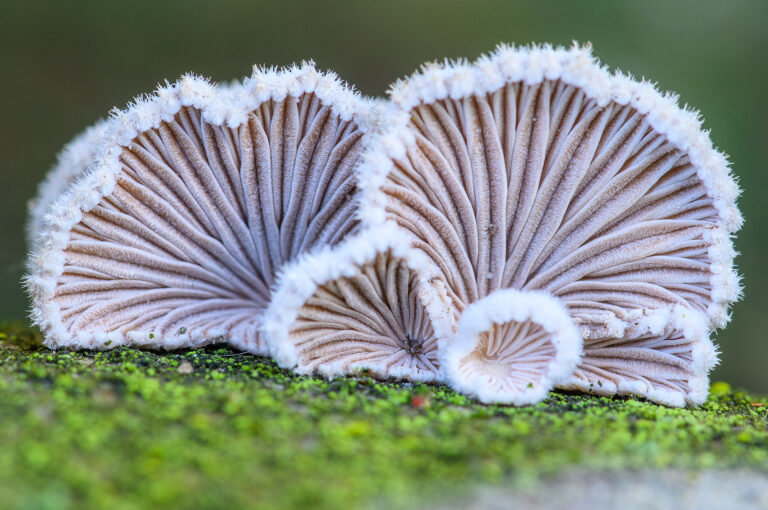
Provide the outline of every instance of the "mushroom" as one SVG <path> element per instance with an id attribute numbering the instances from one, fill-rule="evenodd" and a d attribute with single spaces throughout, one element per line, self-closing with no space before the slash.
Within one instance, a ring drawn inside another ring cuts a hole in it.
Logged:
<path id="1" fill-rule="evenodd" d="M 706 318 L 703 313 L 685 306 L 633 311 L 618 324 L 623 329 L 611 331 L 604 321 L 582 325 L 582 331 L 592 336 L 584 338 L 585 345 L 589 345 L 589 363 L 582 362 L 568 381 L 558 384 L 560 388 L 610 396 L 617 393 L 642 395 L 656 402 L 675 407 L 704 402 L 708 394 L 707 371 L 717 363 L 717 352 L 709 337 Z M 624 376 L 619 378 L 616 374 L 644 374 L 645 378 Z"/>
<path id="2" fill-rule="evenodd" d="M 502 289 L 492 293 L 469 306 L 462 314 L 458 327 L 458 336 L 441 350 L 447 379 L 458 391 L 474 396 L 484 403 L 498 403 L 524 405 L 535 403 L 545 398 L 554 385 L 567 383 L 580 359 L 582 339 L 567 310 L 560 301 L 543 292 Z"/>
<path id="3" fill-rule="evenodd" d="M 703 402 L 717 354 L 709 334 L 729 320 L 728 308 L 741 292 L 730 238 L 742 222 L 735 202 L 739 192 L 724 158 L 701 129 L 698 114 L 678 108 L 676 98 L 623 74 L 610 74 L 593 59 L 590 47 L 557 48 L 501 48 L 473 63 L 430 64 L 390 89 L 391 104 L 380 109 L 309 65 L 281 72 L 258 70 L 241 85 L 217 87 L 190 75 L 115 115 L 101 134 L 86 134 L 66 151 L 35 206 L 30 232 L 38 232 L 41 215 L 46 223 L 30 257 L 27 285 L 33 300 L 33 319 L 45 332 L 47 345 L 104 348 L 127 344 L 170 348 L 224 341 L 259 354 L 272 353 L 281 366 L 332 376 L 366 370 L 377 376 L 442 381 L 485 402 L 528 404 L 543 399 L 552 386 L 604 395 L 635 394 L 673 407 Z M 50 207 L 51 198 L 82 174 Z"/>
<path id="4" fill-rule="evenodd" d="M 98 148 L 104 137 L 108 126 L 108 120 L 102 119 L 79 134 L 65 146 L 58 155 L 56 164 L 40 184 L 35 197 L 28 201 L 27 245 L 30 250 L 34 249 L 35 242 L 42 232 L 44 223 L 44 217 L 51 205 L 76 179 L 84 174 L 93 163 L 96 157 Z"/>
<path id="5" fill-rule="evenodd" d="M 443 283 L 420 253 L 411 250 L 400 232 L 385 226 L 353 237 L 335 247 L 302 258 L 285 270 L 281 277 L 272 301 L 265 315 L 264 330 L 272 354 L 280 366 L 302 373 L 319 373 L 329 377 L 355 373 L 363 369 L 380 378 L 396 377 L 416 381 L 443 380 L 438 355 L 438 338 L 444 338 L 452 334 L 454 316 Z"/>
<path id="6" fill-rule="evenodd" d="M 548 47 L 503 48 L 472 63 L 427 64 L 419 73 L 391 87 L 390 129 L 375 137 L 360 166 L 361 216 L 365 229 L 393 221 L 410 237 L 410 244 L 431 260 L 445 278 L 457 311 L 479 302 L 502 289 L 543 292 L 565 305 L 584 338 L 584 356 L 573 376 L 557 386 L 605 394 L 635 394 L 669 405 L 699 404 L 706 396 L 707 373 L 716 361 L 709 333 L 728 322 L 728 307 L 740 293 L 730 237 L 742 222 L 735 203 L 739 190 L 730 174 L 725 156 L 715 150 L 700 126 L 699 114 L 678 108 L 675 96 L 659 94 L 652 84 L 608 72 L 595 61 L 588 46 L 559 49 Z M 453 369 L 453 385 L 461 389 L 469 383 L 455 379 L 464 373 Z M 500 333 L 496 322 L 490 332 L 471 331 L 479 336 Z"/>
<path id="7" fill-rule="evenodd" d="M 331 74 L 319 74 L 311 63 L 283 71 L 257 69 L 242 85 L 220 89 L 195 76 L 186 76 L 114 115 L 91 171 L 52 204 L 38 247 L 31 256 L 27 285 L 33 300 L 32 320 L 43 329 L 50 347 L 107 348 L 125 344 L 172 348 L 224 341 L 259 354 L 268 352 L 258 329 L 279 267 L 310 249 L 338 243 L 356 229 L 353 168 L 359 158 L 372 109 L 370 102 L 363 100 Z"/>

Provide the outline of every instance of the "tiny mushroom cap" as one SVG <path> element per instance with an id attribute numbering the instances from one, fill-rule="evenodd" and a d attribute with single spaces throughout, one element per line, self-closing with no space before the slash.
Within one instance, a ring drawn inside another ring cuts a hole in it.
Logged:
<path id="1" fill-rule="evenodd" d="M 448 383 L 457 390 L 475 397 L 482 402 L 521 405 L 533 404 L 545 398 L 553 387 L 568 382 L 580 359 L 582 339 L 566 308 L 556 299 L 543 292 L 501 289 L 469 306 L 460 317 L 457 339 L 446 343 L 441 351 Z"/>
<path id="2" fill-rule="evenodd" d="M 243 84 L 219 88 L 191 74 L 138 100 L 125 111 L 112 115 L 91 171 L 56 200 L 47 216 L 43 234 L 30 257 L 27 286 L 33 301 L 32 319 L 44 331 L 48 347 L 109 348 L 126 344 L 168 348 L 195 346 L 220 340 L 260 354 L 268 351 L 258 329 L 279 267 L 311 248 L 335 244 L 357 229 L 354 171 L 372 120 L 373 103 L 362 99 L 332 74 L 320 74 L 311 63 L 285 70 L 256 70 Z"/>
<path id="3" fill-rule="evenodd" d="M 102 119 L 79 134 L 73 139 L 59 152 L 56 163 L 39 186 L 35 197 L 28 202 L 27 245 L 31 252 L 37 240 L 41 236 L 45 220 L 45 216 L 56 199 L 74 182 L 88 171 L 94 163 L 100 146 L 104 138 L 109 123 L 109 119 Z"/>
<path id="4" fill-rule="evenodd" d="M 665 350 L 677 334 L 688 334 L 675 326 L 673 309 L 690 310 L 704 333 L 685 339 L 702 351 L 714 351 L 708 333 L 728 322 L 728 308 L 741 294 L 731 237 L 743 221 L 735 204 L 739 192 L 724 155 L 715 150 L 696 113 L 679 108 L 675 96 L 659 94 L 653 85 L 605 69 L 591 56 L 591 48 L 502 47 L 472 64 L 461 62 L 427 65 L 417 74 L 390 87 L 389 128 L 374 137 L 359 169 L 363 226 L 369 228 L 386 221 L 395 222 L 411 239 L 411 245 L 433 261 L 446 279 L 449 293 L 460 310 L 499 289 L 540 290 L 562 301 L 584 337 L 584 355 L 575 384 L 586 391 L 635 394 L 659 401 L 671 401 L 650 387 L 663 387 L 665 375 L 654 363 L 631 363 L 642 349 L 641 359 L 652 359 L 663 352 L 674 358 L 693 379 L 669 390 L 679 392 L 674 404 L 702 402 L 702 393 L 694 390 L 704 384 L 715 357 L 704 355 L 702 367 L 684 351 Z M 621 356 L 606 359 L 602 347 L 610 337 L 614 353 L 625 350 Z M 638 344 L 637 335 L 658 335 Z M 659 328 L 657 322 L 665 318 L 670 322 Z M 599 389 L 609 376 L 613 383 Z"/>
<path id="5" fill-rule="evenodd" d="M 281 275 L 272 301 L 265 315 L 264 332 L 272 354 L 280 366 L 293 369 L 300 373 L 317 373 L 330 377 L 355 373 L 362 369 L 380 378 L 394 377 L 415 381 L 443 380 L 438 355 L 438 339 L 453 334 L 455 316 L 442 283 L 433 273 L 433 266 L 425 261 L 423 255 L 410 249 L 402 240 L 403 234 L 387 224 L 349 239 L 333 248 L 328 248 L 300 259 Z"/>

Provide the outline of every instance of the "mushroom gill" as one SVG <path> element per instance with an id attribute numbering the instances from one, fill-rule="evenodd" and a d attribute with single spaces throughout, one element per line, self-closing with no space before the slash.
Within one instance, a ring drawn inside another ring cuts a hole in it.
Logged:
<path id="1" fill-rule="evenodd" d="M 563 304 L 545 293 L 505 289 L 497 291 L 469 306 L 462 314 L 458 326 L 459 332 L 457 338 L 447 344 L 441 353 L 445 360 L 445 371 L 449 384 L 461 392 L 474 396 L 484 403 L 501 403 L 519 405 L 531 404 L 542 400 L 555 385 L 567 382 L 579 361 L 581 353 L 581 337 Z"/>
<path id="2" fill-rule="evenodd" d="M 706 400 L 708 393 L 708 381 L 703 375 L 717 362 L 717 350 L 708 339 L 706 320 L 701 313 L 682 306 L 669 309 L 637 311 L 624 318 L 632 324 L 621 331 L 611 331 L 604 321 L 598 321 L 593 324 L 582 324 L 581 328 L 584 335 L 584 344 L 589 350 L 589 362 L 580 364 L 569 380 L 560 384 L 563 389 L 583 391 L 600 395 L 627 394 L 644 395 L 661 404 L 678 407 L 688 404 L 695 405 Z"/>
<path id="3" fill-rule="evenodd" d="M 310 65 L 279 72 L 258 70 L 242 84 L 221 88 L 189 75 L 86 132 L 66 149 L 31 209 L 28 289 L 33 300 L 33 320 L 45 332 L 47 345 L 98 348 L 127 344 L 171 348 L 223 341 L 255 353 L 274 355 L 281 366 L 331 376 L 367 370 L 379 377 L 445 381 L 485 402 L 532 404 L 554 387 L 604 394 L 634 394 L 675 407 L 703 402 L 717 354 L 709 335 L 729 320 L 729 307 L 740 293 L 731 238 L 742 222 L 735 202 L 739 192 L 723 155 L 714 149 L 696 113 L 678 108 L 676 98 L 622 74 L 609 74 L 591 55 L 590 48 L 503 47 L 473 63 L 431 64 L 391 88 L 389 104 L 362 100 L 332 75 L 321 75 Z"/>
<path id="4" fill-rule="evenodd" d="M 240 86 L 218 88 L 190 75 L 113 117 L 111 131 L 91 172 L 53 204 L 40 250 L 32 256 L 28 285 L 34 300 L 33 320 L 45 331 L 48 345 L 102 348 L 130 344 L 173 348 L 223 340 L 256 353 L 267 353 L 258 329 L 278 269 L 302 253 L 316 247 L 336 244 L 356 229 L 353 168 L 359 158 L 370 107 L 332 75 L 320 75 L 311 64 L 285 71 L 256 71 Z"/>
<path id="5" fill-rule="evenodd" d="M 671 317 L 670 310 L 680 308 L 694 311 L 706 333 L 728 321 L 727 308 L 739 294 L 730 236 L 742 222 L 734 201 L 739 193 L 722 155 L 714 150 L 696 115 L 678 108 L 674 97 L 660 95 L 652 86 L 621 75 L 610 75 L 594 61 L 588 49 L 503 48 L 473 64 L 426 65 L 420 73 L 390 88 L 392 129 L 376 137 L 361 166 L 362 216 L 366 228 L 389 220 L 410 236 L 412 244 L 438 266 L 455 303 L 472 304 L 502 288 L 545 292 L 564 303 L 585 337 L 584 354 L 574 385 L 589 392 L 610 373 L 612 393 L 631 393 L 669 402 L 669 394 L 655 394 L 654 386 L 634 383 L 665 378 L 652 363 L 607 363 L 601 352 L 604 339 L 613 338 L 614 350 L 626 349 L 630 360 L 637 342 L 629 331 L 651 331 L 649 317 Z M 703 397 L 690 388 L 705 385 L 714 358 L 697 365 L 688 352 L 672 350 L 667 352 L 684 368 L 687 380 L 668 391 L 678 392 L 675 402 L 700 402 Z M 674 340 L 659 338 L 643 343 L 649 359 Z M 712 349 L 708 334 L 688 338 L 693 349 Z"/>
<path id="6" fill-rule="evenodd" d="M 380 378 L 394 377 L 416 381 L 443 380 L 438 355 L 438 339 L 451 333 L 454 315 L 441 280 L 431 273 L 431 267 L 397 241 L 397 232 L 382 227 L 359 235 L 335 247 L 302 259 L 283 274 L 265 318 L 265 332 L 272 354 L 280 365 L 304 373 L 318 373 L 328 376 L 351 374 L 363 369 Z"/>

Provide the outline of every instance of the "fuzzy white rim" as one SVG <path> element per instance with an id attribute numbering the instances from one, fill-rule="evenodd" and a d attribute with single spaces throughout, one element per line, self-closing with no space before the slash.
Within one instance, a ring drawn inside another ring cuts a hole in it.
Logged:
<path id="1" fill-rule="evenodd" d="M 394 256 L 402 258 L 416 274 L 419 281 L 419 298 L 431 321 L 434 331 L 439 339 L 451 334 L 454 328 L 455 316 L 444 289 L 430 280 L 435 276 L 434 267 L 420 252 L 410 248 L 405 234 L 392 224 L 386 224 L 354 236 L 333 248 L 327 247 L 304 256 L 284 269 L 279 277 L 272 299 L 265 314 L 262 330 L 272 356 L 281 367 L 294 369 L 299 373 L 307 373 L 307 369 L 301 366 L 294 344 L 289 341 L 289 329 L 296 320 L 299 310 L 321 285 L 341 277 L 351 277 L 359 273 L 360 266 L 374 260 L 376 255 L 389 250 Z M 422 381 L 435 380 L 434 376 L 420 371 L 402 370 L 388 375 Z M 329 364 L 321 367 L 320 373 L 328 377 L 348 374 L 341 365 Z M 372 368 L 366 366 L 355 368 Z"/>
<path id="2" fill-rule="evenodd" d="M 296 97 L 305 93 L 313 93 L 336 114 L 344 120 L 354 120 L 361 131 L 369 131 L 375 123 L 374 102 L 363 98 L 334 74 L 318 72 L 311 61 L 284 70 L 256 68 L 242 84 L 219 87 L 198 76 L 186 75 L 174 83 L 159 87 L 152 95 L 139 97 L 125 110 L 114 110 L 97 154 L 93 170 L 70 188 L 54 202 L 45 218 L 44 232 L 28 260 L 28 274 L 25 283 L 32 300 L 31 320 L 45 333 L 45 344 L 50 347 L 65 346 L 108 348 L 129 344 L 172 348 L 205 341 L 203 337 L 215 336 L 220 332 L 190 331 L 183 335 L 158 339 L 149 331 L 72 335 L 62 324 L 59 306 L 52 302 L 57 281 L 63 270 L 65 262 L 64 251 L 69 240 L 71 228 L 80 221 L 84 212 L 88 212 L 113 191 L 121 167 L 119 157 L 124 147 L 129 146 L 138 134 L 172 120 L 182 107 L 191 106 L 200 110 L 204 119 L 213 124 L 233 128 L 247 121 L 248 113 L 269 100 L 280 101 L 289 95 Z"/>
<path id="3" fill-rule="evenodd" d="M 667 389 L 657 388 L 649 390 L 649 385 L 640 381 L 622 381 L 617 385 L 609 381 L 602 381 L 602 386 L 593 386 L 583 380 L 572 378 L 564 384 L 558 385 L 560 389 L 575 390 L 609 396 L 614 394 L 641 396 L 651 401 L 671 407 L 698 406 L 707 399 L 709 390 L 709 372 L 717 365 L 718 359 L 717 349 L 710 338 L 704 313 L 679 305 L 668 309 L 650 310 L 637 310 L 628 321 L 633 324 L 631 335 L 635 337 L 646 334 L 661 334 L 669 328 L 679 331 L 692 343 L 690 367 L 692 374 L 687 382 L 690 388 L 688 393 Z M 617 336 L 624 336 L 627 331 L 616 331 Z"/>
<path id="4" fill-rule="evenodd" d="M 741 227 L 742 217 L 735 203 L 741 191 L 731 174 L 726 156 L 714 148 L 708 133 L 702 130 L 700 114 L 688 107 L 680 108 L 677 95 L 660 93 L 652 82 L 635 80 L 631 75 L 618 72 L 610 73 L 592 54 L 590 45 L 568 48 L 545 46 L 513 47 L 501 45 L 491 54 L 482 56 L 473 63 L 463 61 L 428 64 L 409 78 L 396 82 L 388 91 L 392 104 L 381 114 L 387 117 L 389 128 L 373 138 L 360 166 L 359 185 L 365 202 L 372 206 L 359 212 L 362 224 L 371 227 L 385 220 L 385 196 L 381 188 L 396 159 L 404 157 L 408 146 L 413 143 L 413 135 L 405 128 L 410 118 L 410 110 L 419 104 L 433 102 L 449 97 L 455 99 L 494 91 L 511 82 L 538 83 L 544 80 L 559 80 L 580 88 L 601 106 L 613 102 L 622 105 L 629 105 L 645 116 L 651 127 L 688 155 L 716 208 L 719 219 L 717 227 L 711 233 L 709 253 L 712 275 L 710 279 L 712 303 L 707 311 L 710 327 L 721 328 L 730 320 L 729 306 L 741 296 L 740 279 L 734 267 L 735 252 L 730 237 Z"/>
<path id="5" fill-rule="evenodd" d="M 503 289 L 494 292 L 469 306 L 459 319 L 457 336 L 440 345 L 441 359 L 449 385 L 458 391 L 475 397 L 482 402 L 521 405 L 529 405 L 543 400 L 552 388 L 567 381 L 579 362 L 582 352 L 582 337 L 564 305 L 557 299 L 544 292 Z M 491 387 L 478 378 L 467 380 L 460 371 L 460 362 L 477 347 L 480 333 L 490 330 L 495 325 L 500 325 L 510 321 L 520 322 L 531 321 L 539 325 L 552 336 L 551 341 L 555 349 L 555 354 L 539 381 L 533 381 L 531 386 L 520 392 L 499 390 Z"/>
<path id="6" fill-rule="evenodd" d="M 108 128 L 109 119 L 102 119 L 86 129 L 65 145 L 58 155 L 56 163 L 38 187 L 35 197 L 28 202 L 28 218 L 26 231 L 28 247 L 31 251 L 40 236 L 44 220 L 44 216 L 59 195 L 80 176 L 84 174 L 94 163 L 98 148 Z"/>

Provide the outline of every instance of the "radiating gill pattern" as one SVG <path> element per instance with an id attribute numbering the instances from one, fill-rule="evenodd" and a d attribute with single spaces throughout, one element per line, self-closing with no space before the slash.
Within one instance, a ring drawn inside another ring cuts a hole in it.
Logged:
<path id="1" fill-rule="evenodd" d="M 443 267 L 458 298 L 471 303 L 499 288 L 541 289 L 557 295 L 581 311 L 681 303 L 706 311 L 710 288 L 705 231 L 716 227 L 717 213 L 687 156 L 655 132 L 633 108 L 612 103 L 601 108 L 576 87 L 554 80 L 532 85 L 512 83 L 493 93 L 420 105 L 413 110 L 411 126 L 417 138 L 405 157 L 397 161 L 384 187 L 389 217 L 413 233 L 417 244 Z"/>
<path id="2" fill-rule="evenodd" d="M 630 104 L 593 99 L 583 89 L 558 78 L 534 82 L 510 81 L 487 93 L 454 93 L 416 101 L 407 94 L 422 95 L 430 78 L 424 75 L 410 79 L 393 92 L 413 102 L 408 121 L 411 138 L 406 140 L 403 152 L 394 156 L 381 189 L 386 220 L 396 223 L 411 236 L 412 243 L 440 267 L 456 303 L 474 303 L 500 289 L 541 290 L 561 300 L 587 339 L 608 331 L 620 340 L 631 322 L 627 317 L 645 310 L 683 308 L 702 313 L 702 321 L 709 326 L 723 323 L 736 285 L 730 268 L 723 269 L 730 279 L 714 292 L 713 281 L 718 281 L 711 254 L 727 243 L 728 233 L 712 196 L 718 192 L 707 187 L 689 156 L 653 127 L 649 119 Z M 615 379 L 663 378 L 656 364 L 632 363 L 615 367 Z M 599 382 L 590 370 L 592 345 L 587 343 L 580 376 L 589 380 L 586 389 Z M 683 384 L 700 385 L 711 365 L 689 370 L 692 379 Z M 712 346 L 706 335 L 695 340 Z M 721 267 L 728 258 L 727 254 L 715 262 Z M 677 362 L 690 363 L 682 353 Z M 653 347 L 644 353 L 653 359 Z M 461 76 L 460 68 L 451 79 Z"/>
<path id="3" fill-rule="evenodd" d="M 460 391 L 474 396 L 485 403 L 531 404 L 543 399 L 554 386 L 567 381 L 581 357 L 582 340 L 566 309 L 560 301 L 541 291 L 519 291 L 512 289 L 500 289 L 471 305 L 462 313 L 458 323 L 458 335 L 440 347 L 448 383 Z"/>
<path id="4" fill-rule="evenodd" d="M 540 325 L 533 323 L 511 321 L 501 325 L 495 325 L 489 330 L 479 334 L 477 344 L 474 350 L 459 362 L 459 371 L 463 378 L 469 381 L 476 379 L 484 379 L 483 384 L 496 387 L 499 394 L 510 394 L 523 393 L 528 389 L 544 383 L 541 379 L 546 372 L 547 366 L 556 355 L 556 350 L 551 337 Z"/>
<path id="5" fill-rule="evenodd" d="M 121 169 L 114 188 L 72 228 L 64 253 L 66 261 L 57 282 L 53 302 L 60 306 L 63 326 L 73 334 L 117 332 L 135 337 L 142 343 L 162 345 L 163 338 L 185 336 L 194 344 L 222 338 L 256 352 L 266 352 L 258 330 L 276 273 L 283 264 L 313 247 L 337 243 L 356 228 L 353 169 L 361 149 L 362 132 L 353 120 L 343 120 L 311 92 L 265 102 L 249 114 L 246 122 L 234 128 L 208 123 L 197 107 L 183 107 L 171 121 L 139 134 L 120 154 Z"/>
<path id="6" fill-rule="evenodd" d="M 377 376 L 443 381 L 484 401 L 524 404 L 542 400 L 552 386 L 604 394 L 635 394 L 669 405 L 699 404 L 707 397 L 707 374 L 717 360 L 709 334 L 729 321 L 729 307 L 741 293 L 731 238 L 743 220 L 735 204 L 739 193 L 725 155 L 715 150 L 696 113 L 679 108 L 676 98 L 620 73 L 610 74 L 592 57 L 590 47 L 554 48 L 546 46 L 502 47 L 474 62 L 426 64 L 419 73 L 390 87 L 390 102 L 362 100 L 331 74 L 318 73 L 310 63 L 280 71 L 259 69 L 242 83 L 222 88 L 192 75 L 140 99 L 64 151 L 60 166 L 82 175 L 69 189 L 56 171 L 39 196 L 59 199 L 37 201 L 29 231 L 35 235 L 26 283 L 33 301 L 32 320 L 44 331 L 46 345 L 105 348 L 126 344 L 173 348 L 224 340 L 251 352 L 274 355 L 280 366 L 331 376 L 366 368 Z"/>
<path id="7" fill-rule="evenodd" d="M 654 401 L 672 406 L 695 405 L 707 398 L 708 390 L 707 378 L 702 376 L 716 362 L 717 352 L 713 345 L 709 342 L 704 319 L 699 313 L 689 309 L 679 307 L 672 310 L 668 316 L 653 318 L 646 322 L 656 326 L 631 326 L 621 333 L 609 332 L 602 324 L 582 330 L 591 332 L 592 336 L 584 339 L 584 358 L 570 379 L 562 388 L 605 395 L 620 394 L 632 394 L 651 395 Z"/>
<path id="8" fill-rule="evenodd" d="M 402 258 L 396 256 L 390 251 L 381 251 L 371 260 L 361 264 L 354 276 L 342 276 L 323 283 L 301 305 L 286 337 L 279 339 L 281 352 L 289 348 L 297 370 L 303 373 L 321 373 L 327 375 L 349 374 L 364 369 L 379 377 L 394 377 L 420 381 L 430 381 L 440 378 L 437 337 L 422 294 L 424 290 L 414 269 Z M 273 306 L 280 306 L 279 299 Z"/>

